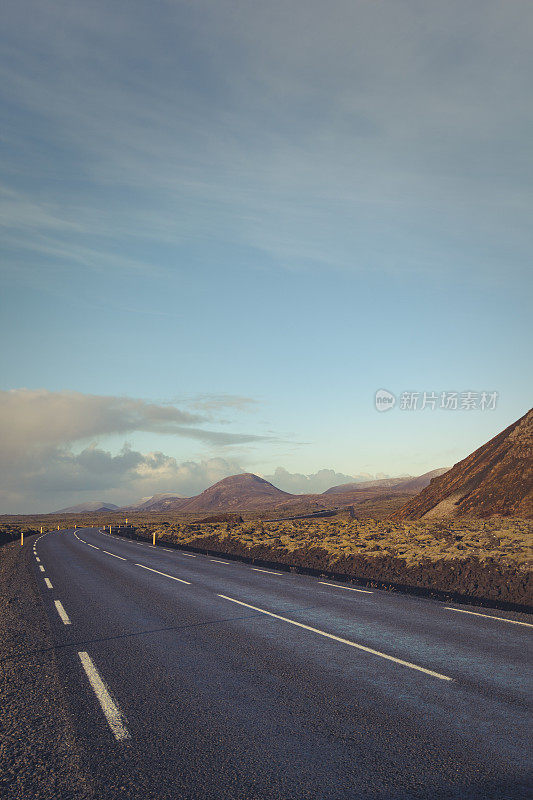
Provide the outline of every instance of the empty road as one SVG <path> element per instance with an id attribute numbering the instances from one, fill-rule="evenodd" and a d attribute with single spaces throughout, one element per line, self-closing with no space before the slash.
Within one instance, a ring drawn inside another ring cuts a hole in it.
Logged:
<path id="1" fill-rule="evenodd" d="M 46 533 L 32 545 L 35 574 L 49 619 L 66 703 L 90 773 L 106 788 L 105 798 L 198 798 L 293 799 L 508 798 L 528 798 L 530 659 L 533 619 L 523 614 L 456 605 L 296 575 L 121 539 L 90 529 Z"/>

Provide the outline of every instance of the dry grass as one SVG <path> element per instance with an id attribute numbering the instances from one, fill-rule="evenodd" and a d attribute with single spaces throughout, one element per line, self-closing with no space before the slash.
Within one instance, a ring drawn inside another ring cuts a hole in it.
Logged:
<path id="1" fill-rule="evenodd" d="M 304 548 L 321 547 L 335 559 L 353 555 L 364 556 L 368 558 L 390 556 L 404 559 L 408 567 L 426 560 L 434 561 L 475 558 L 482 562 L 492 560 L 500 565 L 528 571 L 533 564 L 533 522 L 526 520 L 495 517 L 489 520 L 469 519 L 448 522 L 424 521 L 399 523 L 382 520 L 353 520 L 348 518 L 270 523 L 245 523 L 237 525 L 217 524 L 156 524 L 147 522 L 139 526 L 141 531 L 150 534 L 155 530 L 158 537 L 168 537 L 185 544 L 202 538 L 216 536 L 220 539 L 229 539 L 248 548 L 265 546 L 273 550 L 288 553 Z"/>
<path id="2" fill-rule="evenodd" d="M 271 523 L 267 521 L 250 520 L 240 524 L 215 523 L 197 524 L 186 520 L 146 514 L 130 516 L 130 521 L 143 533 L 172 539 L 185 544 L 202 538 L 215 536 L 221 540 L 228 539 L 246 548 L 265 546 L 275 552 L 290 553 L 303 548 L 321 547 L 334 559 L 355 555 L 364 556 L 368 558 L 390 556 L 404 559 L 407 566 L 417 565 L 425 560 L 433 561 L 476 558 L 481 562 L 491 560 L 497 564 L 526 571 L 533 565 L 533 521 L 515 518 L 493 517 L 489 519 L 463 518 L 459 520 L 439 521 L 435 520 L 395 522 L 384 519 L 352 519 L 347 513 L 322 520 L 302 520 Z M 115 524 L 119 522 L 116 516 L 101 514 L 87 514 L 38 517 L 5 518 L 0 523 L 0 532 L 10 531 L 10 536 L 19 536 L 21 528 L 26 533 L 38 531 L 43 523 L 43 530 L 55 530 L 59 524 L 62 529 L 73 526 Z"/>

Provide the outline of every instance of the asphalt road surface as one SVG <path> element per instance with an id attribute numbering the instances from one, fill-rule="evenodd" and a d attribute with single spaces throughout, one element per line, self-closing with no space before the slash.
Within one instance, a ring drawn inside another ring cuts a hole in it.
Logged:
<path id="1" fill-rule="evenodd" d="M 528 798 L 530 662 L 533 620 L 526 615 L 445 603 L 290 574 L 115 538 L 94 529 L 46 533 L 33 544 L 35 573 L 51 624 L 65 699 L 91 774 L 106 788 L 103 798 L 315 799 Z"/>

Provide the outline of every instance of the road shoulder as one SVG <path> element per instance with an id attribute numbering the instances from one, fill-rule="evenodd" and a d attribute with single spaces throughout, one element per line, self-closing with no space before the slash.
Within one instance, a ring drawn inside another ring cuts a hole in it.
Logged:
<path id="1" fill-rule="evenodd" d="M 4 545 L 0 550 L 0 674 L 2 701 L 0 705 L 0 727 L 3 731 L 0 747 L 0 793 L 5 800 L 56 800 L 75 797 L 79 800 L 89 800 L 96 796 L 89 777 L 83 770 L 81 757 L 61 685 L 58 667 L 53 647 L 53 638 L 33 569 L 31 543 L 36 539 L 32 535 L 23 548 L 17 543 Z"/>

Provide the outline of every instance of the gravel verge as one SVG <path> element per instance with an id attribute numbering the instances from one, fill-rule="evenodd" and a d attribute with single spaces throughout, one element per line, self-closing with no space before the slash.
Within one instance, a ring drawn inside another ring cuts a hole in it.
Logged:
<path id="1" fill-rule="evenodd" d="M 22 548 L 19 543 L 7 544 L 0 549 L 0 677 L 1 685 L 0 726 L 2 734 L 0 741 L 0 796 L 5 800 L 59 800 L 63 798 L 86 800 L 96 797 L 89 777 L 84 772 L 61 686 L 50 627 L 32 569 L 31 536 Z"/>

